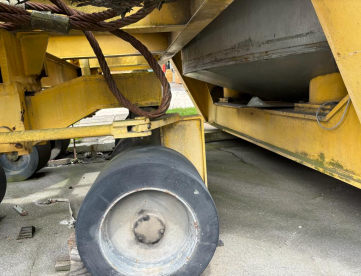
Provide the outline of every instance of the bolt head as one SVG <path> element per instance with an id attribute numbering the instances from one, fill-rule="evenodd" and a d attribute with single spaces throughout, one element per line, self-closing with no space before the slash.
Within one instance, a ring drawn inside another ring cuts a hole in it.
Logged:
<path id="1" fill-rule="evenodd" d="M 22 149 L 24 147 L 19 143 L 18 143 L 14 146 L 18 149 Z"/>

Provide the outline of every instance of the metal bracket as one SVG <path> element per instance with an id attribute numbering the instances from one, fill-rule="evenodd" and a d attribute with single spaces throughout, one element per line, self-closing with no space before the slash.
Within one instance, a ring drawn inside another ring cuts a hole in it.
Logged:
<path id="1" fill-rule="evenodd" d="M 162 127 L 166 125 L 172 124 L 177 122 L 181 120 L 182 119 L 180 115 L 176 113 L 177 114 L 168 114 L 164 115 L 161 117 L 151 121 L 147 124 L 143 124 L 134 126 L 132 127 L 132 131 L 136 132 L 140 132 L 149 131 Z M 143 117 L 138 117 L 139 119 L 143 119 Z"/>
<path id="2" fill-rule="evenodd" d="M 11 144 L 27 142 L 37 142 L 51 140 L 60 140 L 65 139 L 90 137 L 105 136 L 111 135 L 115 138 L 129 138 L 150 136 L 152 134 L 152 130 L 167 125 L 172 124 L 181 120 L 180 114 L 168 114 L 153 121 L 151 121 L 144 117 L 139 117 L 133 120 L 115 121 L 110 125 L 102 125 L 83 127 L 62 128 L 52 129 L 31 130 L 21 131 L 4 132 L 0 133 L 0 144 Z"/>
<path id="3" fill-rule="evenodd" d="M 55 32 L 64 34 L 68 34 L 70 29 L 70 21 L 68 17 L 67 16 L 55 15 L 50 13 L 52 12 L 45 12 L 33 11 L 31 15 L 31 24 L 34 29 L 40 29 L 46 31 Z M 15 0 L 10 0 L 13 1 Z"/>

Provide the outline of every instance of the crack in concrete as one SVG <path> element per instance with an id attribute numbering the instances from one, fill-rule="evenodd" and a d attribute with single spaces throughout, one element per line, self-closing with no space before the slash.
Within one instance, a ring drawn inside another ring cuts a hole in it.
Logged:
<path id="1" fill-rule="evenodd" d="M 241 157 L 238 156 L 234 153 L 230 151 L 225 150 L 227 149 L 222 148 L 218 148 L 219 150 L 224 152 L 232 154 L 232 155 L 238 159 L 239 159 L 239 161 L 245 164 L 249 164 L 248 163 L 244 161 Z"/>

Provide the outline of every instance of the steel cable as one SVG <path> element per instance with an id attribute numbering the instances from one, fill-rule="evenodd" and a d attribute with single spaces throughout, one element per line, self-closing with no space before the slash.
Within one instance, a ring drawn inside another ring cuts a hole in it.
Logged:
<path id="1" fill-rule="evenodd" d="M 108 22 L 103 21 L 116 17 L 118 13 L 110 9 L 102 12 L 89 14 L 70 8 L 61 0 L 50 0 L 55 5 L 50 5 L 28 2 L 25 3 L 26 9 L 40 11 L 49 11 L 53 13 L 67 15 L 72 29 L 82 30 L 90 44 L 98 60 L 108 86 L 114 95 L 122 105 L 137 115 L 152 118 L 163 116 L 169 107 L 171 99 L 171 91 L 170 86 L 160 66 L 149 50 L 141 42 L 131 35 L 119 29 L 139 21 L 152 12 L 157 7 L 151 2 L 145 2 L 142 8 L 135 13 L 124 18 L 115 20 Z M 149 64 L 160 81 L 163 89 L 163 95 L 162 100 L 157 110 L 150 112 L 145 111 L 129 101 L 119 90 L 110 71 L 104 55 L 99 44 L 91 31 L 108 31 L 119 38 L 129 43 L 142 54 Z M 31 26 L 31 13 L 25 10 L 0 3 L 0 21 L 5 22 L 0 24 L 0 28 L 10 31 L 14 31 L 24 25 Z"/>
<path id="2" fill-rule="evenodd" d="M 351 99 L 352 98 L 348 99 L 345 109 L 342 116 L 340 120 L 335 126 L 328 128 L 322 125 L 320 121 L 319 114 L 319 113 L 321 110 L 325 105 L 338 104 L 338 102 L 328 102 L 321 105 L 318 109 L 316 113 L 316 119 L 319 126 L 325 130 L 333 130 L 340 126 L 342 122 L 343 122 L 347 112 L 350 104 L 351 103 Z"/>

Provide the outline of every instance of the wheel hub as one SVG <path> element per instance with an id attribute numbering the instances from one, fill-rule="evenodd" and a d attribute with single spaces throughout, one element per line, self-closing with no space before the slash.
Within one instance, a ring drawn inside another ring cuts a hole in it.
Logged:
<path id="1" fill-rule="evenodd" d="M 164 235 L 165 231 L 165 226 L 163 222 L 160 218 L 155 215 L 147 214 L 145 214 L 134 223 L 133 231 L 136 238 L 139 242 L 147 244 L 153 244 L 157 243 L 161 240 Z"/>
<path id="2" fill-rule="evenodd" d="M 99 237 L 102 253 L 106 258 L 110 264 L 118 270 L 123 272 L 122 275 L 136 276 L 147 275 L 173 275 L 175 271 L 185 263 L 195 250 L 198 240 L 198 230 L 195 216 L 191 209 L 174 194 L 166 190 L 154 189 L 143 189 L 120 197 L 109 206 L 100 225 Z"/>
<path id="3" fill-rule="evenodd" d="M 17 153 L 15 154 L 7 154 L 6 156 L 7 160 L 9 160 L 11 162 L 16 162 L 20 159 L 20 155 L 19 157 Z"/>

